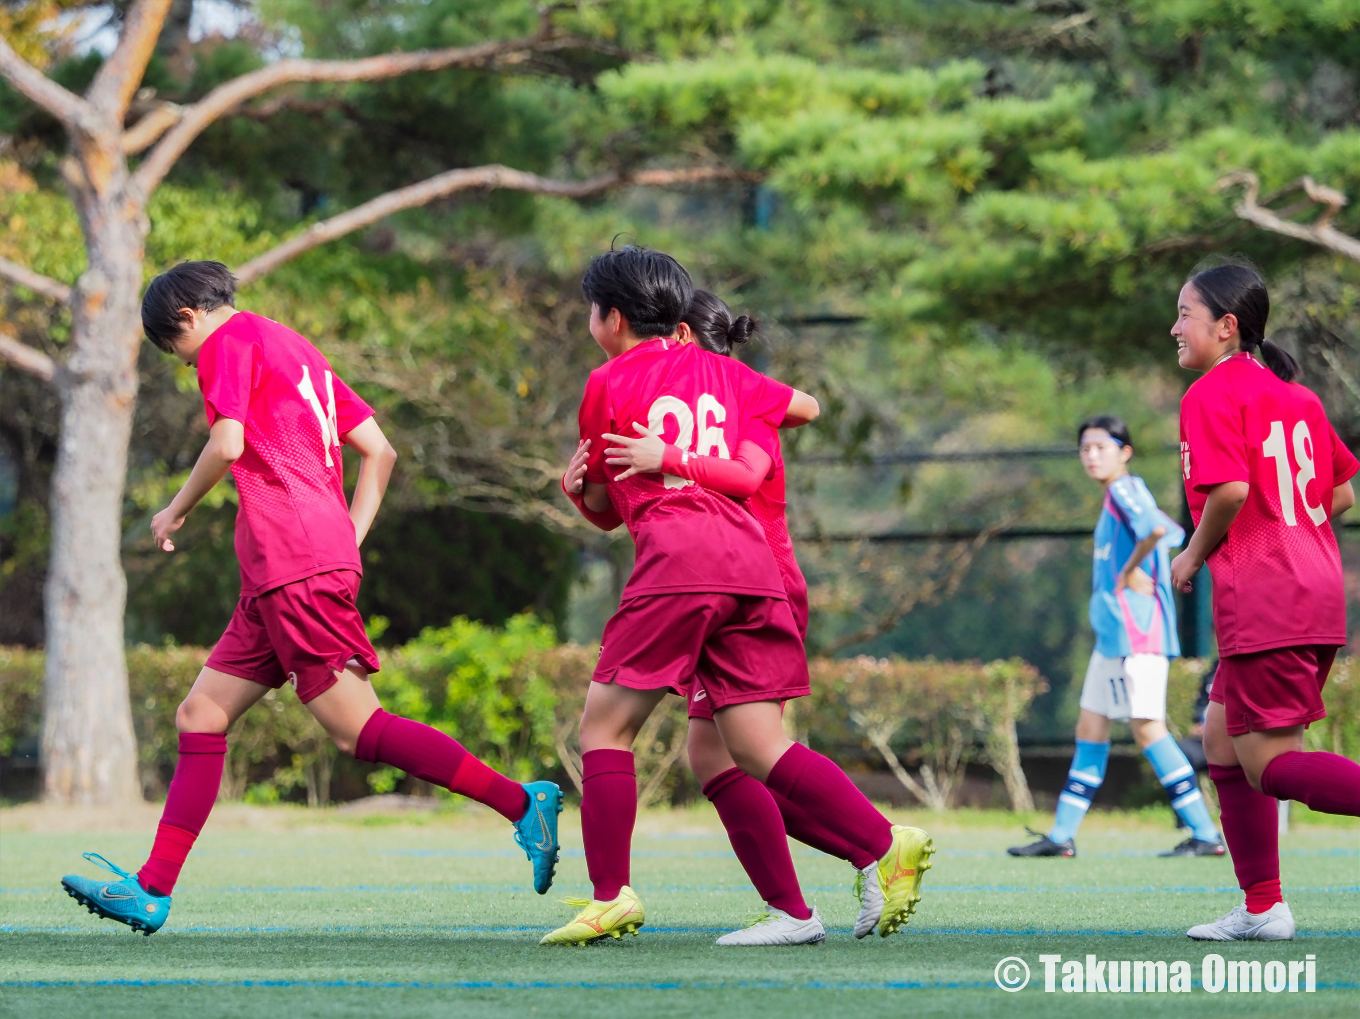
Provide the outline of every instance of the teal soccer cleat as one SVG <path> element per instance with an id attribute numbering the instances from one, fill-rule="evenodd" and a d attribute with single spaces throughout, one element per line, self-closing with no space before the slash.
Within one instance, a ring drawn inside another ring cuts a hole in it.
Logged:
<path id="1" fill-rule="evenodd" d="M 142 888 L 135 875 L 130 874 L 95 853 L 83 853 L 84 858 L 119 876 L 120 880 L 115 882 L 100 881 L 77 875 L 66 875 L 60 882 L 69 895 L 91 912 L 105 918 L 123 923 L 148 936 L 160 929 L 168 916 L 172 897 L 154 894 Z"/>
<path id="2" fill-rule="evenodd" d="M 545 894 L 552 885 L 560 848 L 558 841 L 558 815 L 562 809 L 562 792 L 558 785 L 549 781 L 537 781 L 523 785 L 530 801 L 524 816 L 514 824 L 514 839 L 533 865 L 534 887 L 539 895 Z"/>

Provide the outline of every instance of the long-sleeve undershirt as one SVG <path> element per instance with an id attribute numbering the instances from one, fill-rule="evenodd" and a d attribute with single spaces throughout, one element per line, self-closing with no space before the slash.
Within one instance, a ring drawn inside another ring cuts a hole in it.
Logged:
<path id="1" fill-rule="evenodd" d="M 774 462 L 769 454 L 755 442 L 744 440 L 739 443 L 736 453 L 732 459 L 688 454 L 671 444 L 666 444 L 662 462 L 663 473 L 691 480 L 710 490 L 739 499 L 747 499 L 756 492 L 769 475 Z"/>

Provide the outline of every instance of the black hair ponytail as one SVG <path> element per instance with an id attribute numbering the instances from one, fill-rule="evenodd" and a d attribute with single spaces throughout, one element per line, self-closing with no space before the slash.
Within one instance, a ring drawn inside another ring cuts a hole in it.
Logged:
<path id="1" fill-rule="evenodd" d="M 686 311 L 681 320 L 688 325 L 695 336 L 697 343 L 704 349 L 723 356 L 729 356 L 735 345 L 745 343 L 760 327 L 748 314 L 734 317 L 728 305 L 711 292 L 696 289 Z"/>
<path id="2" fill-rule="evenodd" d="M 1240 349 L 1250 352 L 1258 350 L 1262 360 L 1282 381 L 1291 382 L 1300 376 L 1301 370 L 1296 360 L 1285 350 L 1265 338 L 1265 327 L 1271 308 L 1265 281 L 1253 267 L 1230 262 L 1194 273 L 1187 281 L 1217 320 L 1230 313 L 1237 317 Z"/>

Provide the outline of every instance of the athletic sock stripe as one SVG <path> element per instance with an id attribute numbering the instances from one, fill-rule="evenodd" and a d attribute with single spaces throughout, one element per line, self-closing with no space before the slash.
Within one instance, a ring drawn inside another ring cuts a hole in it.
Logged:
<path id="1" fill-rule="evenodd" d="M 1165 785 L 1191 775 L 1194 773 L 1193 767 L 1187 764 L 1179 768 L 1160 777 L 1161 784 Z"/>
<path id="2" fill-rule="evenodd" d="M 1173 801 L 1171 805 L 1174 809 L 1178 810 L 1186 805 L 1202 798 L 1199 790 L 1195 790 Z"/>
<path id="3" fill-rule="evenodd" d="M 1096 787 L 1100 786 L 1103 781 L 1102 776 L 1091 772 L 1084 772 L 1073 770 L 1069 771 L 1069 778 L 1079 781 L 1085 785 Z"/>
<path id="4" fill-rule="evenodd" d="M 1058 796 L 1059 801 L 1080 809 L 1084 811 L 1089 808 L 1091 801 L 1065 792 Z"/>

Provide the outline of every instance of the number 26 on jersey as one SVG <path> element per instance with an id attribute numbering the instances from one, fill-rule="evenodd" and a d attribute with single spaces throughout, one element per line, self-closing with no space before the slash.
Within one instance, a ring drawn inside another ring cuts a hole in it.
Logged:
<path id="1" fill-rule="evenodd" d="M 694 452 L 699 455 L 715 455 L 724 459 L 731 458 L 722 427 L 727 415 L 726 409 L 716 397 L 708 393 L 699 396 L 694 412 L 681 398 L 670 395 L 658 397 L 649 408 L 647 425 L 652 434 L 663 434 L 667 417 L 675 418 L 677 434 L 673 444 L 682 450 Z M 666 488 L 678 488 L 692 485 L 693 481 L 665 474 L 663 479 Z M 698 437 L 695 443 L 696 422 L 698 427 Z"/>

